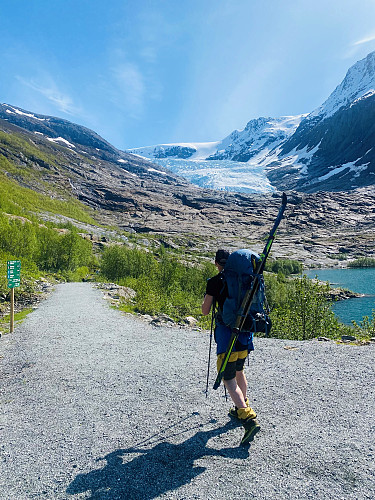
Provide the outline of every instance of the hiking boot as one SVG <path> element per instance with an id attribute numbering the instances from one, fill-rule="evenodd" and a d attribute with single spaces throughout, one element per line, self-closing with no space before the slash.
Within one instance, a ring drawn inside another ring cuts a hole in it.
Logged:
<path id="1" fill-rule="evenodd" d="M 230 408 L 228 413 L 230 417 L 238 418 L 238 408 L 235 406 L 234 408 Z"/>
<path id="2" fill-rule="evenodd" d="M 229 413 L 228 411 L 229 416 L 242 420 L 242 419 L 247 418 L 253 419 L 257 416 L 255 411 L 249 406 L 249 402 L 247 397 L 245 401 L 247 408 L 243 409 L 239 409 L 242 410 L 246 410 L 245 412 L 241 411 L 239 413 L 239 411 L 238 407 L 230 408 Z"/>
<path id="3" fill-rule="evenodd" d="M 260 430 L 260 426 L 258 422 L 254 419 L 248 418 L 242 422 L 242 424 L 245 430 L 245 432 L 240 444 L 242 445 L 246 445 L 253 441 L 254 437 Z"/>

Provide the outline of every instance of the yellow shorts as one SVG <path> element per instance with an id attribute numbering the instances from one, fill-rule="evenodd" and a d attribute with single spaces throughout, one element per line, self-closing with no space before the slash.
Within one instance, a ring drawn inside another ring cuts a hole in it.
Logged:
<path id="1" fill-rule="evenodd" d="M 245 360 L 248 355 L 248 350 L 243 350 L 241 351 L 236 351 L 232 352 L 229 358 L 226 368 L 224 372 L 224 380 L 229 380 L 235 377 L 235 371 L 242 371 L 244 367 Z M 222 353 L 217 356 L 217 371 L 219 371 L 226 353 Z"/>

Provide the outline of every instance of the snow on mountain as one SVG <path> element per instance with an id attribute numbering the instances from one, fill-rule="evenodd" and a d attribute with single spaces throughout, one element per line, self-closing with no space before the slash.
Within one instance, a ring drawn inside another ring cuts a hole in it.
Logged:
<path id="1" fill-rule="evenodd" d="M 48 141 L 57 143 L 65 145 L 71 148 L 75 148 L 75 145 L 72 144 L 68 141 L 61 137 L 54 138 L 50 138 L 48 137 L 47 139 Z"/>
<path id="2" fill-rule="evenodd" d="M 19 109 L 12 106 L 6 105 L 4 105 L 8 107 L 4 111 L 8 114 L 17 114 L 22 116 L 22 115 L 27 117 L 32 118 L 36 120 L 45 121 L 45 118 L 41 118 L 31 113 L 27 113 Z"/>
<path id="3" fill-rule="evenodd" d="M 60 118 L 51 116 L 37 114 L 5 103 L 0 103 L 0 118 L 35 133 L 43 134 L 61 145 L 72 147 L 73 144 L 102 150 L 112 155 L 119 156 L 121 152 L 93 131 L 87 128 Z"/>
<path id="4" fill-rule="evenodd" d="M 265 118 L 263 117 L 249 121 L 243 130 L 236 130 L 221 141 L 202 143 L 183 143 L 163 144 L 131 149 L 126 151 L 150 159 L 172 158 L 176 159 L 181 158 L 193 160 L 220 160 L 224 159 L 242 162 L 247 162 L 250 158 L 264 156 L 286 139 L 294 133 L 302 119 L 305 115 L 291 116 L 277 118 Z"/>
<path id="5" fill-rule="evenodd" d="M 375 93 L 375 51 L 374 51 L 361 60 L 354 64 L 348 71 L 343 81 L 336 88 L 326 101 L 318 108 L 307 116 L 307 120 L 318 118 L 320 120 L 326 119 L 335 114 L 341 108 L 356 102 L 359 99 L 369 97 Z"/>
<path id="6" fill-rule="evenodd" d="M 375 135 L 375 52 L 371 52 L 367 57 L 356 63 L 349 69 L 344 79 L 321 106 L 307 116 L 300 124 L 296 131 L 281 147 L 278 156 L 270 166 L 267 174 L 273 185 L 281 189 L 286 188 L 313 192 L 319 190 L 343 190 L 375 184 L 375 151 L 374 147 Z"/>
<path id="7" fill-rule="evenodd" d="M 233 132 L 218 145 L 216 153 L 211 155 L 206 159 L 230 159 L 234 161 L 247 162 L 253 159 L 258 163 L 268 155 L 273 150 L 279 146 L 284 141 L 292 135 L 305 115 L 299 115 L 297 116 L 289 116 L 278 118 L 265 118 L 263 117 L 249 121 L 244 129 L 240 131 L 237 130 Z"/>
<path id="8" fill-rule="evenodd" d="M 129 153 L 134 154 L 150 159 L 159 158 L 157 159 L 166 158 L 188 158 L 194 160 L 198 160 L 205 159 L 216 151 L 219 142 L 208 142 L 206 143 L 187 143 L 163 144 L 130 149 L 126 151 Z"/>
<path id="9" fill-rule="evenodd" d="M 249 121 L 244 130 L 236 130 L 221 141 L 202 144 L 197 143 L 167 144 L 128 151 L 147 157 L 193 182 L 202 186 L 235 191 L 257 192 L 277 189 L 294 189 L 306 191 L 351 189 L 375 183 L 375 51 L 349 68 L 345 77 L 324 103 L 310 114 L 277 118 L 260 118 Z"/>

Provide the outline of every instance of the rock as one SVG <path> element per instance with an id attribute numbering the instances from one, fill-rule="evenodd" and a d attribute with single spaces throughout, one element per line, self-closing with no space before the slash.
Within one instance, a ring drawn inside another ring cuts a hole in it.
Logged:
<path id="1" fill-rule="evenodd" d="M 99 288 L 103 290 L 107 290 L 118 289 L 120 286 L 114 283 L 100 283 L 96 286 Z"/>
<path id="2" fill-rule="evenodd" d="M 162 314 L 158 316 L 158 319 L 162 320 L 161 321 L 174 323 L 174 320 L 172 318 L 165 314 Z"/>
<path id="3" fill-rule="evenodd" d="M 167 315 L 166 314 L 162 314 L 157 317 L 153 319 L 150 323 L 151 325 L 159 327 L 164 326 L 172 326 L 175 324 L 174 320 Z"/>
<path id="4" fill-rule="evenodd" d="M 3 212 L 3 215 L 7 217 L 12 220 L 18 220 L 23 224 L 27 223 L 25 222 L 32 224 L 32 221 L 24 217 L 11 214 L 10 214 Z"/>
<path id="5" fill-rule="evenodd" d="M 150 323 L 151 325 L 156 327 L 160 327 L 164 326 L 163 322 L 158 318 L 153 319 Z"/>
<path id="6" fill-rule="evenodd" d="M 197 325 L 198 321 L 195 317 L 189 316 L 184 318 L 183 323 L 187 325 L 192 327 Z"/>
<path id="7" fill-rule="evenodd" d="M 355 336 L 347 335 L 342 335 L 341 338 L 341 340 L 345 342 L 352 341 L 356 341 L 356 337 Z"/>
<path id="8" fill-rule="evenodd" d="M 135 290 L 130 288 L 130 287 L 121 286 L 117 291 L 117 296 L 122 299 L 127 300 L 134 299 L 136 295 L 136 291 Z"/>
<path id="9" fill-rule="evenodd" d="M 159 240 L 159 243 L 165 247 L 165 248 L 170 249 L 179 249 L 179 246 L 174 243 L 173 241 L 169 240 Z"/>
<path id="10" fill-rule="evenodd" d="M 144 320 L 150 323 L 152 322 L 154 318 L 151 316 L 147 314 L 139 316 Z"/>
<path id="11" fill-rule="evenodd" d="M 371 337 L 370 340 L 370 342 L 375 342 L 375 337 Z"/>
<path id="12" fill-rule="evenodd" d="M 320 341 L 325 341 L 323 342 L 331 341 L 331 339 L 326 337 L 318 337 L 317 340 Z"/>
<path id="13" fill-rule="evenodd" d="M 362 296 L 364 295 L 350 290 L 339 288 L 331 288 L 330 292 L 329 290 L 328 300 L 334 301 L 350 299 L 351 298 L 357 298 Z"/>

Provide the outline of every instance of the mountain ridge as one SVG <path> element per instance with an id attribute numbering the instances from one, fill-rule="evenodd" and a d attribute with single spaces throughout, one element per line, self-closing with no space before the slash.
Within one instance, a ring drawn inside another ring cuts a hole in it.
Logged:
<path id="1" fill-rule="evenodd" d="M 271 189 L 264 184 L 264 191 L 275 189 L 293 189 L 304 192 L 315 192 L 320 190 L 339 191 L 375 184 L 375 149 L 373 145 L 375 138 L 375 50 L 350 67 L 345 77 L 324 103 L 309 114 L 280 118 L 261 118 L 250 120 L 242 131 L 235 130 L 223 140 L 210 143 L 215 152 L 207 155 L 199 168 L 190 163 L 183 169 L 178 144 L 162 146 L 164 157 L 173 158 L 181 163 L 173 164 L 171 159 L 168 166 L 174 171 L 204 186 L 210 170 L 220 171 L 220 165 L 210 166 L 209 162 L 213 160 L 231 160 L 234 164 L 223 164 L 223 180 L 239 170 L 237 178 L 237 190 L 241 192 L 241 177 L 251 178 L 255 171 L 262 171 L 271 183 Z M 159 145 L 146 148 L 139 148 L 127 151 L 136 152 L 156 161 Z M 194 143 L 190 151 L 185 151 L 184 159 L 189 158 L 194 160 Z M 289 118 L 289 126 L 282 131 L 282 122 Z M 189 169 L 196 169 L 200 173 L 195 176 L 190 174 Z M 222 189 L 229 188 L 225 184 L 221 184 Z M 195 149 L 199 149 L 199 143 Z"/>

